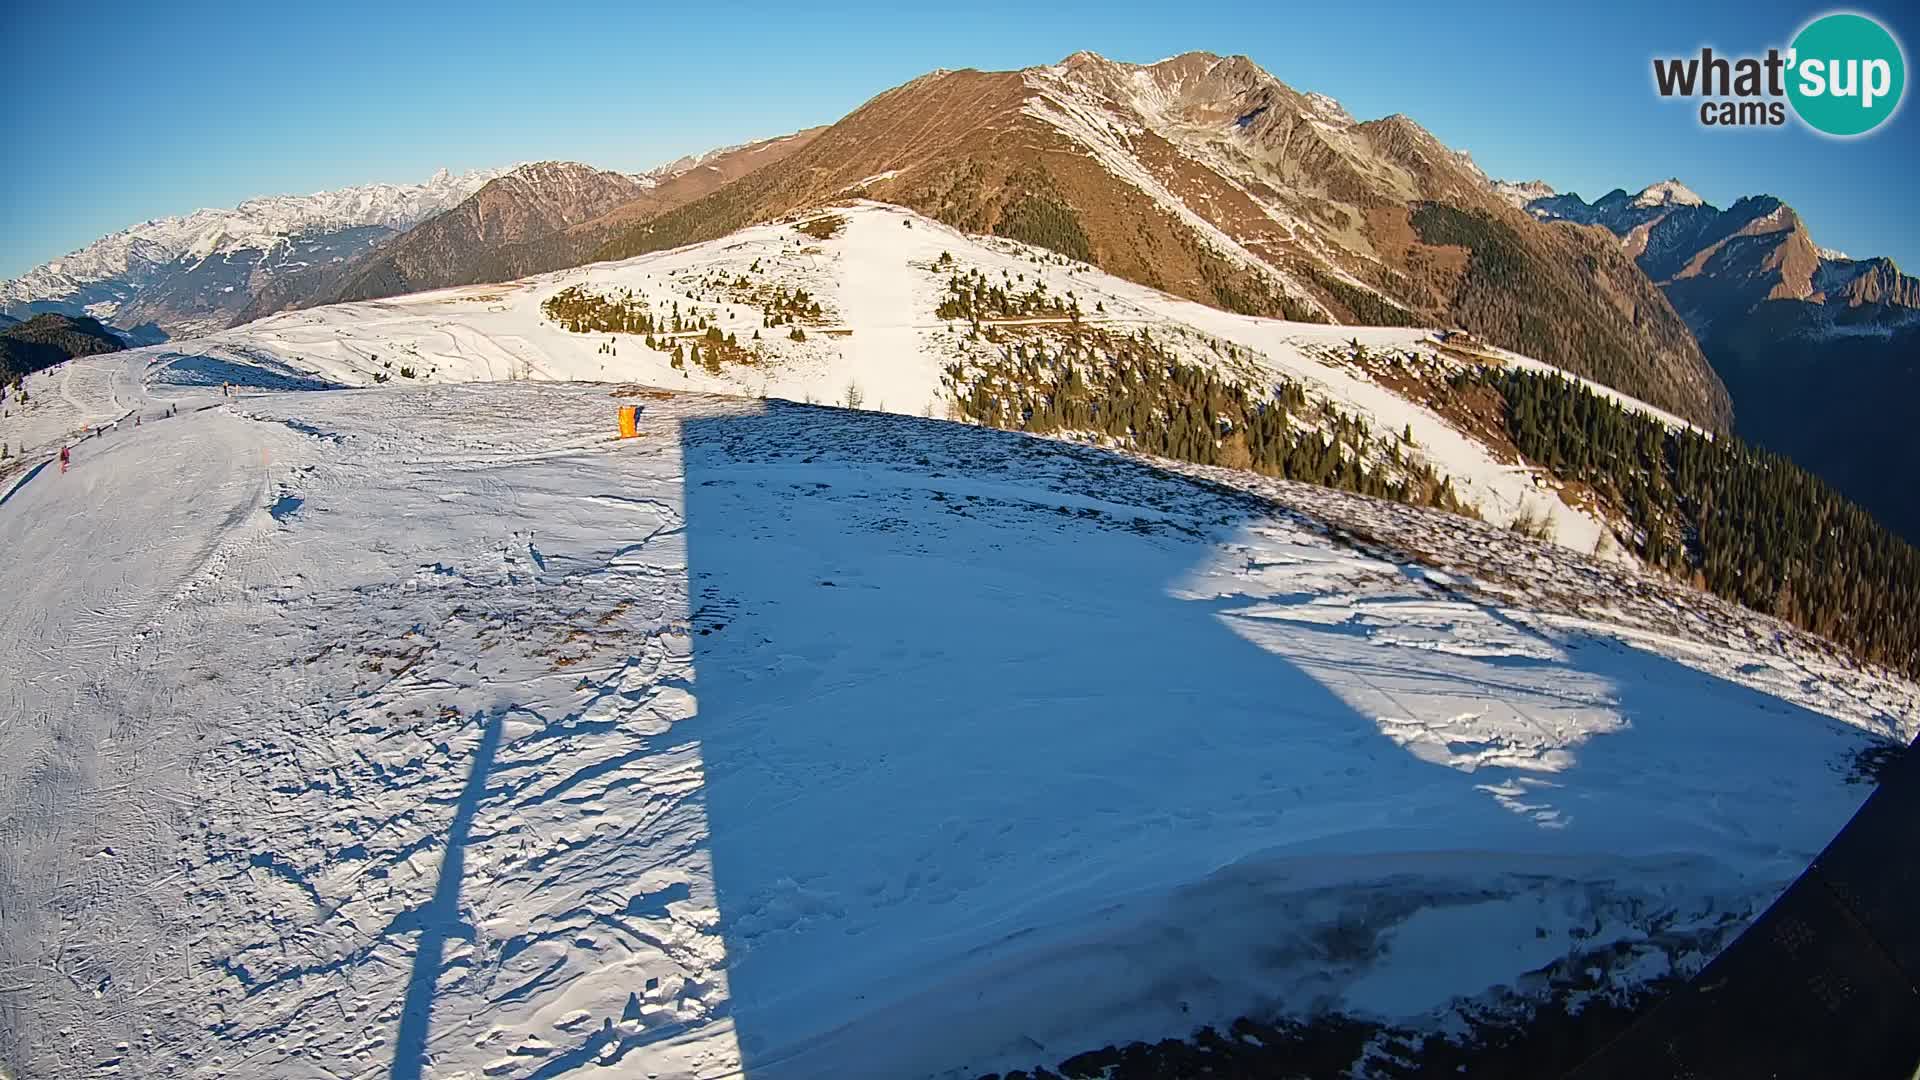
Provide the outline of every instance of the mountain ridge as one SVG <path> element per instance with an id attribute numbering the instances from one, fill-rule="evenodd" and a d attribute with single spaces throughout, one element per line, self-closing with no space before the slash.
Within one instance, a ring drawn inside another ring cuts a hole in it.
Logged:
<path id="1" fill-rule="evenodd" d="M 332 260 L 343 260 L 464 199 L 504 170 L 474 170 L 456 176 L 444 169 L 418 184 L 374 183 L 301 195 L 271 195 L 246 200 L 232 208 L 205 208 L 183 215 L 149 219 L 113 233 L 0 284 L 0 309 L 18 317 L 46 311 L 93 315 L 126 325 L 153 322 L 175 335 L 222 327 L 265 280 Z"/>
<path id="2" fill-rule="evenodd" d="M 1548 228 L 1508 204 L 1468 155 L 1448 148 L 1403 114 L 1356 122 L 1329 97 L 1298 93 L 1246 58 L 1187 52 L 1152 65 L 1125 64 L 1082 51 L 1052 65 L 998 73 L 966 69 L 930 73 L 875 95 L 786 161 L 693 203 L 637 223 L 592 254 L 600 261 L 722 236 L 733 229 L 860 195 L 903 205 L 957 228 L 1032 241 L 1136 281 L 1231 311 L 1356 324 L 1461 323 L 1492 341 L 1555 361 L 1720 429 L 1730 420 L 1724 391 L 1669 302 L 1610 241 Z"/>
<path id="3" fill-rule="evenodd" d="M 1745 280 L 1725 300 L 1753 305 L 1768 300 L 1797 300 L 1823 305 L 1839 300 L 1846 306 L 1886 303 L 1904 307 L 1920 307 L 1920 281 L 1901 272 L 1893 260 L 1884 256 L 1858 259 L 1818 246 L 1798 213 L 1778 197 L 1764 194 L 1743 196 L 1723 211 L 1672 180 L 1648 186 L 1635 196 L 1617 188 L 1590 204 L 1576 193 L 1550 194 L 1532 199 L 1525 208 L 1537 218 L 1598 225 L 1617 235 L 1657 285 L 1670 286 L 1687 279 L 1719 277 L 1723 283 L 1737 275 Z M 1708 331 L 1718 311 L 1700 308 L 1688 319 L 1698 333 Z"/>
<path id="4" fill-rule="evenodd" d="M 421 255 L 426 239 L 398 249 L 399 261 L 415 260 L 412 272 L 391 264 L 379 267 L 380 253 L 415 228 L 459 209 L 493 182 L 563 163 L 539 162 L 453 174 L 444 168 L 417 184 L 370 183 L 300 195 L 271 195 L 246 199 L 232 208 L 206 208 L 136 223 L 0 283 L 0 312 L 19 319 L 44 311 L 94 315 L 121 325 L 147 325 L 173 336 L 202 334 L 280 310 L 487 278 L 498 280 L 578 262 L 580 249 L 593 247 L 623 219 L 617 216 L 594 232 L 592 219 L 638 205 L 650 211 L 701 194 L 738 175 L 742 162 L 775 157 L 768 149 L 805 136 L 804 132 L 704 151 L 637 173 L 618 173 L 578 163 L 564 163 L 580 177 L 588 171 L 626 198 L 576 202 L 554 192 L 516 200 L 491 194 L 488 214 L 525 217 L 523 227 L 495 237 L 473 232 L 453 260 L 474 269 L 448 267 L 447 243 L 462 230 L 448 221 L 438 258 Z M 565 228 L 587 227 L 585 238 L 559 242 Z"/>
<path id="5" fill-rule="evenodd" d="M 156 322 L 172 332 L 200 332 L 286 309 L 520 276 L 722 235 L 740 226 L 862 195 L 901 204 L 960 228 L 1032 241 L 1132 279 L 1231 311 L 1361 325 L 1449 324 L 1595 378 L 1721 431 L 1732 418 L 1726 392 L 1672 303 L 1615 244 L 1578 232 L 1543 228 L 1463 152 L 1447 147 L 1404 113 L 1359 122 L 1327 95 L 1295 91 L 1246 57 L 1187 52 L 1144 66 L 1081 51 L 1052 64 L 1013 71 L 937 70 L 880 93 L 833 126 L 672 162 L 651 174 L 616 174 L 570 165 L 603 186 L 596 196 L 495 190 L 467 206 L 499 173 L 417 222 L 430 228 L 410 238 L 383 220 L 322 237 L 267 244 L 257 257 L 204 259 L 160 282 L 108 282 L 67 304 L 125 322 Z M 219 251 L 218 235 L 190 250 Z"/>
<path id="6" fill-rule="evenodd" d="M 263 290 L 230 321 L 236 326 L 277 312 L 333 303 L 383 298 L 422 290 L 511 279 L 579 265 L 612 233 L 631 220 L 648 217 L 705 194 L 806 144 L 817 128 L 720 148 L 680 158 L 644 173 L 622 174 L 575 162 L 546 162 L 516 167 L 456 205 L 355 258 L 303 279 L 286 280 Z"/>
<path id="7" fill-rule="evenodd" d="M 1738 432 L 1821 475 L 1910 540 L 1920 538 L 1920 509 L 1908 481 L 1920 462 L 1909 435 L 1912 402 L 1920 391 L 1920 279 L 1904 274 L 1890 257 L 1852 258 L 1819 246 L 1795 209 L 1773 195 L 1745 195 L 1723 210 L 1698 198 L 1673 200 L 1649 196 L 1656 184 L 1635 197 L 1618 188 L 1590 204 L 1574 193 L 1540 197 L 1527 205 L 1537 218 L 1606 230 L 1636 260 L 1686 320 L 1733 398 Z"/>
<path id="8" fill-rule="evenodd" d="M 492 180 L 462 202 L 388 242 L 348 268 L 346 280 L 329 297 L 335 301 L 365 300 L 424 289 L 488 280 L 491 267 L 475 256 L 487 249 L 541 237 L 597 216 L 637 197 L 652 186 L 628 176 L 573 162 L 542 162 L 519 166 Z"/>

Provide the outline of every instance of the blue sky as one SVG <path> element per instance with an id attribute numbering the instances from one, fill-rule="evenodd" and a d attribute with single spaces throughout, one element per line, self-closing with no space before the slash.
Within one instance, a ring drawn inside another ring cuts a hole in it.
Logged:
<path id="1" fill-rule="evenodd" d="M 139 220 L 271 193 L 310 191 L 378 180 L 418 181 L 442 165 L 457 170 L 556 157 L 633 170 L 703 149 L 835 120 L 877 92 L 937 67 L 1011 68 L 1052 62 L 1080 48 L 1141 62 L 1193 49 L 1246 54 L 1295 88 L 1330 93 L 1362 119 L 1404 111 L 1501 178 L 1539 178 L 1589 197 L 1675 175 L 1720 206 L 1745 193 L 1773 192 L 1800 209 L 1821 245 L 1897 258 L 1910 273 L 1920 268 L 1920 228 L 1910 195 L 1920 154 L 1920 111 L 1910 105 L 1872 136 L 1842 143 L 1800 129 L 1715 131 L 1700 127 L 1692 106 L 1654 96 L 1649 59 L 1697 52 L 1702 44 L 1733 54 L 1781 44 L 1824 7 L 1767 3 L 1619 3 L 1563 15 L 1540 3 L 1437 14 L 1433 5 L 1168 4 L 843 4 L 810 12 L 790 3 L 424 5 L 407 3 L 224 4 L 108 1 L 92 5 L 10 4 L 0 30 L 12 45 L 0 82 L 10 124 L 8 166 L 0 171 L 0 276 L 8 276 Z M 1896 7 L 1865 7 L 1901 36 L 1912 59 L 1920 20 Z"/>

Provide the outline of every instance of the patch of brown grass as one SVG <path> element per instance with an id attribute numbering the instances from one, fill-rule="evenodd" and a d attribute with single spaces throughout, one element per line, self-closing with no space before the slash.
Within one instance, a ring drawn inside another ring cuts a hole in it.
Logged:
<path id="1" fill-rule="evenodd" d="M 844 229 L 846 222 L 845 218 L 836 214 L 823 214 L 803 222 L 796 226 L 797 230 L 814 239 L 823 241 L 834 238 Z"/>

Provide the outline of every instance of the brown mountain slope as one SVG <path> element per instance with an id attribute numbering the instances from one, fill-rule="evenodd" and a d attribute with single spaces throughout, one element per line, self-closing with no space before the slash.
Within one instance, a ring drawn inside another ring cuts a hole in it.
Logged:
<path id="1" fill-rule="evenodd" d="M 957 227 L 1025 239 L 1181 296 L 1242 312 L 1357 323 L 1462 324 L 1488 338 L 1588 375 L 1719 430 L 1730 422 L 1727 396 L 1672 306 L 1605 232 L 1552 227 L 1511 206 L 1472 163 L 1402 115 L 1359 124 L 1325 96 L 1297 93 L 1245 58 L 1192 53 L 1144 67 L 1079 53 L 1057 65 L 1012 72 L 938 71 L 878 95 L 788 158 L 702 198 L 635 224 L 595 252 L 595 258 L 617 258 L 716 237 L 745 225 L 856 195 L 903 204 Z"/>
<path id="2" fill-rule="evenodd" d="M 304 274 L 290 275 L 262 290 L 234 321 L 235 326 L 279 311 L 341 301 L 371 299 L 455 285 L 507 280 L 581 264 L 611 236 L 633 223 L 703 196 L 806 145 L 819 128 L 682 159 L 636 178 L 575 163 L 551 162 L 522 166 L 495 180 L 458 205 L 344 264 L 317 264 Z"/>
<path id="3" fill-rule="evenodd" d="M 507 253 L 516 245 L 557 232 L 607 212 L 644 194 L 646 185 L 631 177 L 571 162 L 544 162 L 521 166 L 492 181 L 454 208 L 425 222 L 356 262 L 331 298 L 340 301 L 365 300 L 448 286 L 509 279 L 523 273 Z"/>
<path id="4" fill-rule="evenodd" d="M 777 163 L 806 146 L 823 128 L 813 128 L 782 136 L 715 151 L 699 157 L 680 160 L 651 175 L 653 183 L 630 199 L 598 215 L 553 232 L 500 247 L 495 258 L 513 269 L 486 280 L 503 280 L 570 267 L 591 261 L 596 250 L 632 225 L 708 195 L 754 171 Z"/>

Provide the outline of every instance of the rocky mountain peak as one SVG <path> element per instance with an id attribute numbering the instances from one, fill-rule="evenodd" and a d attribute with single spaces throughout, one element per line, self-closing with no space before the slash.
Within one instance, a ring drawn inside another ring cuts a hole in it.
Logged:
<path id="1" fill-rule="evenodd" d="M 1254 120 L 1275 107 L 1283 104 L 1289 114 L 1352 122 L 1338 103 L 1322 95 L 1305 96 L 1294 91 L 1245 56 L 1222 56 L 1205 52 L 1187 52 L 1149 64 L 1121 63 L 1084 50 L 1065 58 L 1059 65 L 1025 71 L 1029 85 L 1066 95 L 1120 105 L 1154 128 L 1168 124 L 1202 127 L 1250 126 Z"/>
<path id="2" fill-rule="evenodd" d="M 1634 205 L 1641 207 L 1666 206 L 1704 206 L 1705 200 L 1674 177 L 1643 188 L 1634 199 Z"/>
<path id="3" fill-rule="evenodd" d="M 1493 181 L 1493 187 L 1496 194 L 1515 208 L 1524 209 L 1535 200 L 1552 198 L 1557 192 L 1543 180 L 1535 180 L 1518 182 L 1502 180 Z"/>

